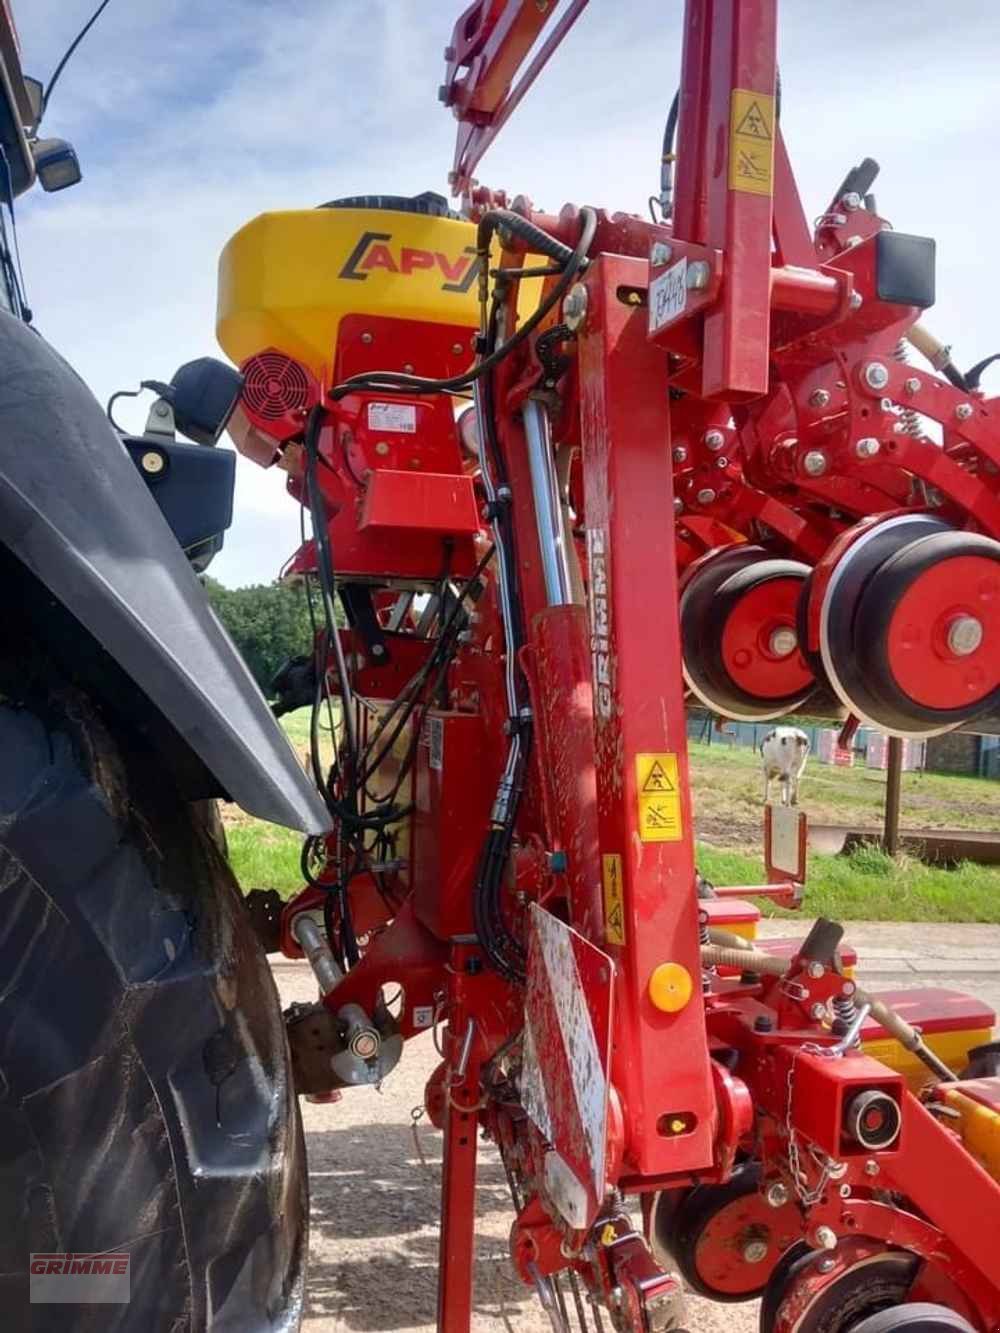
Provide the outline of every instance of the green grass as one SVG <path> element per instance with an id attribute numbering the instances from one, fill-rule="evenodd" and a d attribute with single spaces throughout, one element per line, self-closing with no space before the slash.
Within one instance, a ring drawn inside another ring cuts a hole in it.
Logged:
<path id="1" fill-rule="evenodd" d="M 965 863 L 953 870 L 927 866 L 905 856 L 894 862 L 875 847 L 861 847 L 845 857 L 810 854 L 803 912 L 810 917 L 822 914 L 839 919 L 1000 923 L 1000 868 Z M 760 759 L 752 750 L 731 748 L 717 740 L 710 746 L 698 742 L 690 745 L 693 794 L 699 835 L 698 866 L 717 885 L 763 882 Z M 1000 784 L 979 779 L 930 774 L 904 774 L 902 827 L 1000 829 Z M 244 888 L 274 888 L 287 897 L 303 886 L 299 866 L 300 835 L 250 818 L 227 806 L 226 820 L 232 866 Z M 801 803 L 812 821 L 878 828 L 884 798 L 885 774 L 863 769 L 832 769 L 810 759 L 801 788 Z M 308 708 L 284 717 L 281 722 L 300 755 L 308 752 Z M 762 899 L 760 905 L 765 915 L 792 916 Z"/>
<path id="2" fill-rule="evenodd" d="M 810 918 L 821 915 L 841 920 L 966 922 L 1000 923 L 1000 868 L 964 863 L 952 870 L 928 866 L 904 856 L 895 862 L 876 847 L 866 846 L 844 856 L 809 855 L 803 911 Z M 762 883 L 763 866 L 758 858 L 700 843 L 697 854 L 700 871 L 716 884 Z M 779 917 L 800 915 L 777 908 L 765 900 L 758 901 L 764 915 Z"/>

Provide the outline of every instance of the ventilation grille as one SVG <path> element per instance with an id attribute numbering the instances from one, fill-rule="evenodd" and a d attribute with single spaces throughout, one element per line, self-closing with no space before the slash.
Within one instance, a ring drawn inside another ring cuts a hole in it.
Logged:
<path id="1" fill-rule="evenodd" d="M 276 421 L 293 414 L 302 416 L 315 402 L 315 390 L 310 376 L 304 367 L 286 354 L 276 351 L 265 351 L 250 358 L 242 368 L 245 380 L 242 398 L 246 410 L 262 421 Z"/>

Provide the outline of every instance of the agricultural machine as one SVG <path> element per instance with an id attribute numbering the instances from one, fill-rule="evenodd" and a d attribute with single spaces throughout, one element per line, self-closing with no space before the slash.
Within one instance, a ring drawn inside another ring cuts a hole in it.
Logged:
<path id="1" fill-rule="evenodd" d="M 554 1327 L 663 1331 L 683 1324 L 681 1283 L 724 1303 L 761 1296 L 764 1333 L 1000 1329 L 1000 1055 L 987 1006 L 942 989 L 871 995 L 860 988 L 840 925 L 821 919 L 796 938 L 755 943 L 749 891 L 795 902 L 801 893 L 801 817 L 796 809 L 767 809 L 769 885 L 714 892 L 695 871 L 685 734 L 688 702 L 732 719 L 770 719 L 804 708 L 908 738 L 991 724 L 1000 703 L 1000 411 L 922 322 L 934 298 L 934 240 L 894 229 L 876 210 L 874 161 L 850 169 L 812 230 L 806 223 L 780 129 L 775 0 L 687 0 L 680 90 L 667 119 L 660 192 L 648 218 L 570 204 L 554 215 L 476 184 L 475 165 L 584 5 L 478 0 L 457 22 L 441 96 L 460 122 L 452 182 L 461 216 L 439 196 L 354 198 L 257 218 L 230 240 L 221 260 L 218 333 L 246 383 L 229 430 L 242 453 L 278 470 L 313 527 L 283 573 L 306 580 L 315 614 L 315 646 L 275 682 L 281 708 L 312 705 L 312 769 L 334 831 L 305 843 L 302 892 L 285 905 L 254 896 L 252 911 L 269 946 L 313 963 L 322 996 L 286 1015 L 298 1090 L 320 1100 L 387 1077 L 408 1039 L 433 1028 L 443 1059 L 426 1087 L 426 1113 L 444 1135 L 438 1329 L 470 1329 L 477 1137 L 497 1148 L 512 1192 L 511 1262 L 538 1293 Z"/>

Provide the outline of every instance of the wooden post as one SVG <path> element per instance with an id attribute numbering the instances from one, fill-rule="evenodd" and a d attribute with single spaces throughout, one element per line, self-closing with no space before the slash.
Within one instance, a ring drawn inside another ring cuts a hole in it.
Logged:
<path id="1" fill-rule="evenodd" d="M 883 848 L 887 855 L 895 857 L 898 853 L 902 763 L 903 759 L 903 739 L 891 736 L 888 740 L 887 775 L 884 820 Z"/>

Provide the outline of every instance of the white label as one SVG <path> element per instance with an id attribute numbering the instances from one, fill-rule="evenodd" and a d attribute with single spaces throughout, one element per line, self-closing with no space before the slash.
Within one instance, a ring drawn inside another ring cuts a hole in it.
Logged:
<path id="1" fill-rule="evenodd" d="M 433 1023 L 433 1006 L 415 1006 L 412 1015 L 412 1024 L 415 1029 L 425 1029 L 431 1027 Z"/>
<path id="2" fill-rule="evenodd" d="M 648 295 L 649 307 L 649 330 L 652 334 L 671 322 L 685 311 L 687 292 L 686 280 L 687 268 L 687 258 L 682 258 L 658 276 L 650 283 Z"/>
<path id="3" fill-rule="evenodd" d="M 410 404 L 373 402 L 368 405 L 368 426 L 370 430 L 376 431 L 410 433 L 416 433 L 416 405 Z"/>
<path id="4" fill-rule="evenodd" d="M 429 754 L 428 764 L 430 768 L 437 771 L 442 771 L 443 766 L 444 726 L 443 719 L 439 717 L 429 717 L 427 723 Z"/>
<path id="5" fill-rule="evenodd" d="M 594 697 L 597 716 L 604 722 L 612 718 L 611 606 L 607 564 L 605 534 L 603 528 L 587 528 L 591 645 Z"/>

